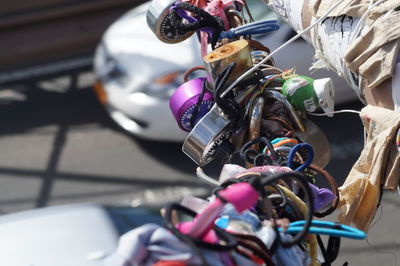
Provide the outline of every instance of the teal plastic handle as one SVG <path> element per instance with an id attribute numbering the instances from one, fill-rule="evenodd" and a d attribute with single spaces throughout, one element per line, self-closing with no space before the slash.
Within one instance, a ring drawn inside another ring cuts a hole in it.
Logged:
<path id="1" fill-rule="evenodd" d="M 311 225 L 308 233 L 315 234 L 327 235 L 331 236 L 342 237 L 361 240 L 366 238 L 365 232 L 353 227 L 341 224 L 328 221 L 323 221 L 315 220 L 311 222 Z M 301 220 L 302 221 L 297 221 L 289 224 L 289 226 L 285 233 L 293 234 L 302 231 L 305 221 Z M 278 228 L 280 232 L 283 232 L 282 228 Z"/>

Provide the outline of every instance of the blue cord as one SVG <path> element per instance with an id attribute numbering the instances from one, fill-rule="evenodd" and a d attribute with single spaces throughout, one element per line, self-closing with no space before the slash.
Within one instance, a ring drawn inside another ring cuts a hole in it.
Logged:
<path id="1" fill-rule="evenodd" d="M 275 144 L 279 142 L 280 141 L 288 139 L 287 137 L 278 137 L 280 138 L 276 138 L 271 141 L 271 144 Z"/>
<path id="2" fill-rule="evenodd" d="M 311 225 L 308 233 L 326 235 L 338 237 L 342 237 L 361 240 L 366 238 L 366 233 L 356 228 L 349 226 L 328 221 L 323 221 L 315 220 L 311 222 Z M 292 234 L 300 232 L 303 228 L 306 221 L 303 220 L 290 223 L 288 229 L 284 232 L 287 233 Z M 283 232 L 282 228 L 278 228 L 280 232 Z"/>
<path id="3" fill-rule="evenodd" d="M 314 153 L 313 149 L 311 145 L 307 143 L 298 143 L 300 144 L 296 144 L 290 151 L 288 157 L 288 161 L 287 166 L 290 168 L 300 172 L 302 171 L 309 166 L 312 162 L 314 158 Z M 295 169 L 294 168 L 294 161 L 296 153 L 299 149 L 301 149 L 304 148 L 307 152 L 307 159 L 302 165 Z"/>
<path id="4" fill-rule="evenodd" d="M 251 35 L 256 34 L 260 34 L 269 32 L 274 31 L 279 29 L 279 25 L 277 19 L 272 19 L 274 20 L 268 20 L 253 22 L 254 23 L 249 23 L 239 27 L 230 29 L 227 31 L 222 31 L 219 36 L 220 39 L 225 38 L 233 39 L 234 38 L 240 36 Z"/>

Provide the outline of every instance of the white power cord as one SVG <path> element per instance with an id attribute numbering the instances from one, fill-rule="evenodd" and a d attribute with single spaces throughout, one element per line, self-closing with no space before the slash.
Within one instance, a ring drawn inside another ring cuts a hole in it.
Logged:
<path id="1" fill-rule="evenodd" d="M 197 167 L 196 170 L 196 174 L 198 177 L 198 178 L 202 180 L 206 183 L 210 185 L 215 187 L 220 185 L 220 182 L 210 177 L 206 174 L 204 172 L 202 168 L 201 167 Z"/>
<path id="2" fill-rule="evenodd" d="M 257 64 L 248 70 L 244 73 L 231 84 L 221 95 L 221 97 L 225 96 L 228 92 L 232 90 L 237 84 L 247 76 L 257 69 L 258 67 L 268 60 L 274 55 L 281 50 L 285 48 L 300 37 L 305 33 L 309 31 L 318 24 L 326 18 L 332 11 L 334 9 L 343 2 L 346 0 L 339 0 L 339 1 L 328 9 L 327 12 L 312 24 L 308 27 L 296 35 L 276 49 L 267 56 Z"/>
<path id="3" fill-rule="evenodd" d="M 334 111 L 331 112 L 323 113 L 307 113 L 308 115 L 317 116 L 327 116 L 331 114 L 344 113 L 350 113 L 361 114 L 361 112 L 356 110 L 346 109 L 342 110 Z"/>

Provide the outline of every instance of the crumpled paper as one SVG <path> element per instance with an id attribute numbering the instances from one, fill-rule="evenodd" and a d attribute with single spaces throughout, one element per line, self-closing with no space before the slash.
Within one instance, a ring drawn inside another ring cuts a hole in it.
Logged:
<path id="1" fill-rule="evenodd" d="M 362 88 L 364 94 L 375 95 L 374 98 L 378 98 L 373 102 L 384 102 L 381 106 L 388 108 L 392 105 L 392 100 L 387 101 L 387 97 L 380 99 L 381 94 L 385 95 L 387 94 L 379 92 L 375 93 L 370 90 L 386 90 L 386 86 L 384 82 L 391 79 L 393 75 L 396 60 L 400 46 L 400 28 L 393 25 L 400 25 L 400 4 L 398 0 L 387 0 L 369 9 L 371 5 L 379 0 L 345 0 L 329 14 L 329 17 L 338 17 L 345 16 L 349 17 L 360 18 L 366 15 L 365 20 L 361 24 L 361 34 L 355 38 L 346 50 L 344 55 L 343 60 L 347 67 L 354 73 L 358 73 L 362 79 L 366 80 Z M 313 8 L 315 17 L 322 17 L 332 5 L 332 1 L 328 0 L 318 0 L 313 3 Z M 368 103 L 374 104 L 366 96 Z M 390 88 L 394 90 L 400 90 L 400 88 Z"/>
<path id="2" fill-rule="evenodd" d="M 353 224 L 358 228 L 366 232 L 376 212 L 380 200 L 381 188 L 387 190 L 395 191 L 399 184 L 400 170 L 400 153 L 397 149 L 396 142 L 397 133 L 400 127 L 400 113 L 376 106 L 368 105 L 362 109 L 360 116 L 365 128 L 367 135 L 365 146 L 358 160 L 351 170 L 345 182 L 339 189 L 340 201 L 338 206 L 340 211 L 338 218 L 341 223 L 348 224 Z"/>
<path id="3" fill-rule="evenodd" d="M 368 88 L 373 89 L 392 76 L 394 66 L 396 61 L 399 48 L 400 28 L 392 25 L 400 25 L 400 11 L 398 11 L 378 17 L 368 30 L 353 41 L 347 49 L 344 60 L 351 71 L 356 72 L 368 80 Z"/>

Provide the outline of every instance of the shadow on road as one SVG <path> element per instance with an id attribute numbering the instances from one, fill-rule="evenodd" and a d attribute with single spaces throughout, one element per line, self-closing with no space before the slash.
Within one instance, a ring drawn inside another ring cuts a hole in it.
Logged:
<path id="1" fill-rule="evenodd" d="M 74 181 L 125 183 L 134 184 L 145 183 L 151 186 L 163 186 L 163 182 L 151 182 L 135 178 L 129 179 L 114 177 L 79 175 L 58 172 L 57 170 L 69 130 L 73 127 L 82 126 L 90 126 L 91 130 L 98 128 L 108 128 L 120 134 L 127 134 L 132 141 L 139 145 L 143 151 L 162 164 L 188 174 L 194 174 L 196 165 L 182 152 L 180 143 L 170 143 L 140 140 L 122 131 L 109 117 L 98 101 L 90 88 L 77 88 L 77 77 L 72 77 L 70 84 L 63 90 L 51 90 L 38 87 L 37 83 L 27 84 L 13 88 L 11 97 L 0 97 L 0 136 L 19 134 L 36 130 L 51 125 L 57 127 L 46 169 L 41 172 L 29 171 L 17 169 L 0 169 L 0 173 L 27 176 L 35 176 L 43 179 L 36 203 L 37 208 L 48 204 L 54 182 L 56 178 L 60 179 L 67 178 Z M 337 114 L 334 119 L 323 117 L 311 117 L 311 119 L 319 125 L 326 134 L 332 146 L 333 158 L 326 169 L 337 179 L 338 184 L 343 183 L 344 179 L 357 158 L 362 147 L 362 125 L 357 115 L 351 114 Z M 339 109 L 346 108 L 359 109 L 363 106 L 357 102 L 348 105 L 339 107 Z M 196 186 L 195 182 L 188 182 L 187 185 Z"/>
<path id="2" fill-rule="evenodd" d="M 71 128 L 88 126 L 92 130 L 103 128 L 108 128 L 120 134 L 127 134 L 131 140 L 140 146 L 144 152 L 155 158 L 159 162 L 179 171 L 192 174 L 195 168 L 194 164 L 181 152 L 181 143 L 168 143 L 147 141 L 138 139 L 124 132 L 112 121 L 96 98 L 90 87 L 78 88 L 76 81 L 78 77 L 73 77 L 66 88 L 52 90 L 40 88 L 37 82 L 13 87 L 9 89 L 0 89 L 0 137 L 39 131 L 47 126 L 57 126 L 51 152 L 45 170 L 41 171 L 1 167 L 0 174 L 6 174 L 17 176 L 41 178 L 42 182 L 40 190 L 36 200 L 36 207 L 47 206 L 55 179 L 66 179 L 75 181 L 138 185 L 147 185 L 153 187 L 160 187 L 168 185 L 177 185 L 179 182 L 171 182 L 153 181 L 139 177 L 128 178 L 113 176 L 100 176 L 84 174 L 61 173 L 57 170 L 66 141 L 68 132 Z M 198 186 L 198 182 L 189 181 L 185 182 L 180 181 L 178 185 Z"/>

